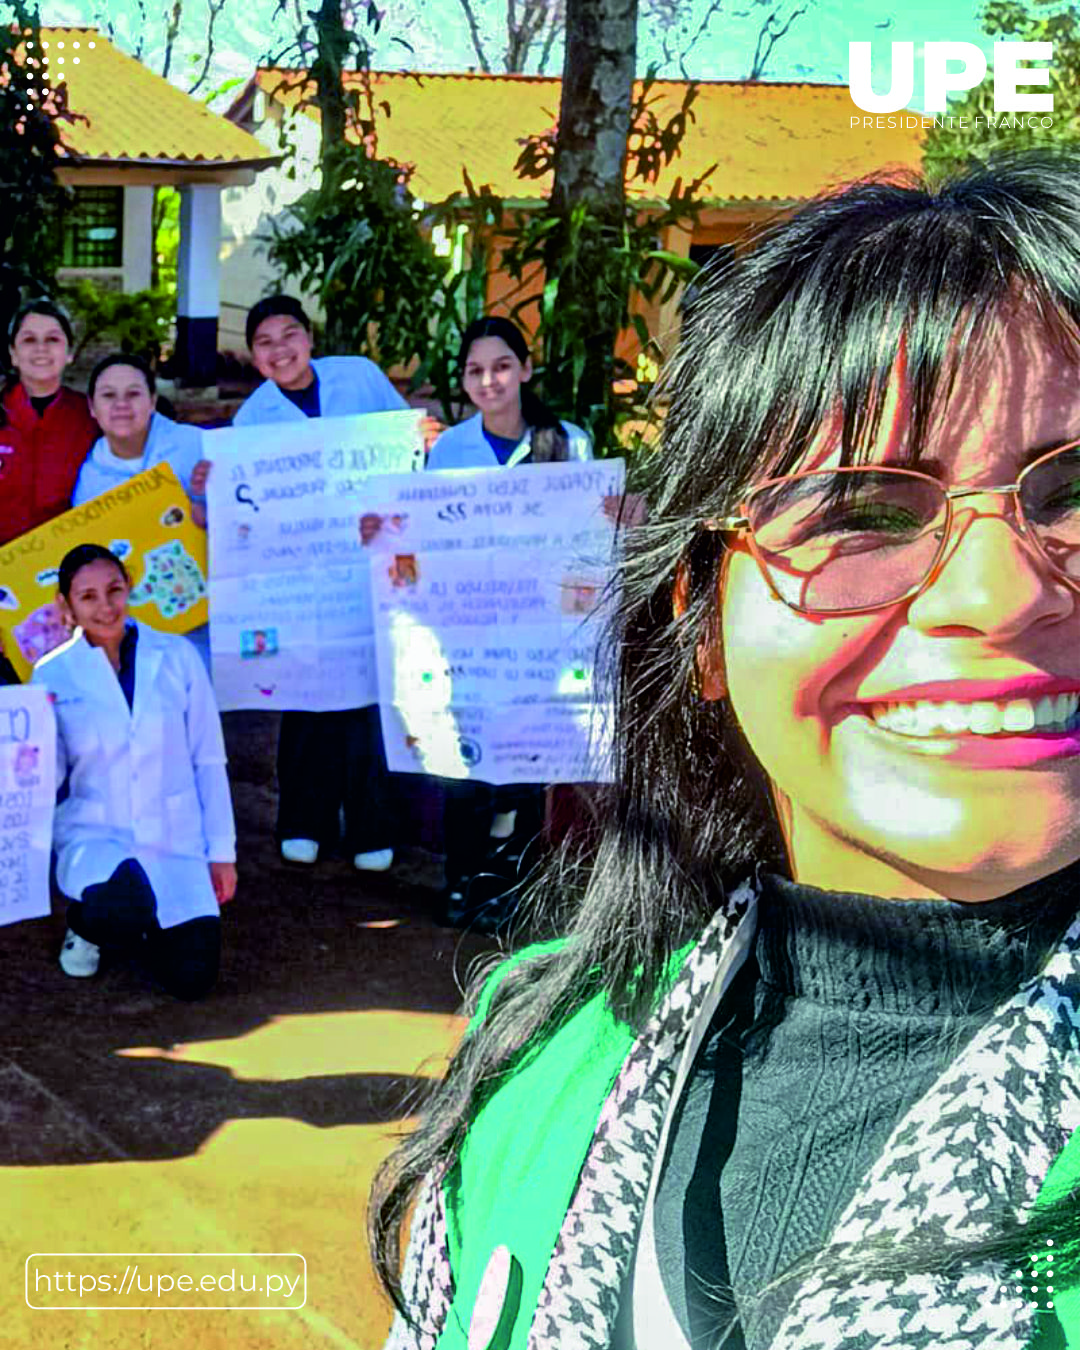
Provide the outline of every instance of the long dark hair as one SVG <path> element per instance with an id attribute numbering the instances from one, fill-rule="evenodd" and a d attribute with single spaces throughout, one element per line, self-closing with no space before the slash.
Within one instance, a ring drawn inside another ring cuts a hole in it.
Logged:
<path id="1" fill-rule="evenodd" d="M 559 418 L 536 394 L 527 382 L 520 389 L 522 416 L 531 433 L 531 458 L 535 462 L 566 461 L 569 454 L 569 441 Z M 513 322 L 501 316 L 487 316 L 471 322 L 465 330 L 459 348 L 457 364 L 459 380 L 463 375 L 470 349 L 477 340 L 489 337 L 502 339 L 522 364 L 530 359 L 530 352 L 524 336 Z"/>
<path id="2" fill-rule="evenodd" d="M 664 382 L 670 399 L 661 446 L 646 463 L 651 523 L 628 533 L 608 670 L 615 710 L 614 776 L 597 847 L 575 868 L 562 857 L 553 870 L 551 891 L 561 893 L 564 946 L 542 949 L 501 978 L 481 1028 L 465 1038 L 443 1082 L 434 1088 L 419 1126 L 386 1162 L 376 1182 L 369 1225 L 379 1275 L 399 1306 L 398 1263 L 401 1225 L 421 1176 L 453 1165 L 471 1120 L 529 1048 L 602 990 L 615 1015 L 638 1027 L 650 1010 L 672 953 L 700 931 L 725 894 L 758 863 L 786 872 L 787 863 L 766 780 L 752 759 L 726 702 L 696 697 L 697 649 L 719 641 L 717 606 L 723 552 L 702 521 L 734 513 L 746 488 L 766 471 L 784 473 L 797 466 L 822 426 L 838 416 L 844 464 L 868 458 L 901 352 L 909 384 L 911 416 L 906 458 L 915 464 L 926 447 L 932 419 L 953 388 L 960 359 L 988 351 L 994 319 L 1013 314 L 1019 297 L 1073 366 L 1080 357 L 1080 154 L 1064 151 L 1000 160 L 933 189 L 914 178 L 863 183 L 811 203 L 768 229 L 705 279 Z M 1075 1191 L 1041 1219 L 1039 1227 L 1080 1239 L 1080 1207 Z M 938 1269 L 993 1255 L 993 1243 L 935 1254 Z M 687 579 L 687 608 L 676 618 L 671 602 L 677 576 Z M 904 1253 L 897 1248 L 891 1269 L 904 1270 Z"/>

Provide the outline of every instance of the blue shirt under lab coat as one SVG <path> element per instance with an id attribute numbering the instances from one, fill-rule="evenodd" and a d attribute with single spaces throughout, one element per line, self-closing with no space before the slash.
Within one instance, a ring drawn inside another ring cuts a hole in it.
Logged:
<path id="1" fill-rule="evenodd" d="M 334 356 L 315 359 L 312 364 L 319 380 L 320 412 L 325 418 L 390 411 L 408 410 L 409 405 L 382 371 L 368 358 L 349 356 Z M 233 419 L 236 426 L 306 420 L 306 415 L 273 381 L 265 380 L 238 409 Z"/>
<path id="2" fill-rule="evenodd" d="M 482 417 L 479 413 L 449 428 L 440 434 L 429 454 L 426 469 L 431 470 L 498 467 L 500 461 L 484 434 Z M 580 428 L 570 422 L 562 422 L 562 427 L 568 439 L 568 460 L 586 460 L 592 458 L 592 448 L 588 435 Z M 527 432 L 525 440 L 510 458 L 507 466 L 511 467 L 527 459 L 531 449 L 527 443 L 532 433 Z"/>

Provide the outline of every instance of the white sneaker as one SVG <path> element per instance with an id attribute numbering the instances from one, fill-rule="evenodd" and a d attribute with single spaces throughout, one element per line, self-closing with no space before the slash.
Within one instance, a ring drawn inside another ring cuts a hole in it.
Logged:
<path id="1" fill-rule="evenodd" d="M 282 840 L 280 847 L 281 857 L 288 862 L 307 865 L 312 865 L 317 861 L 319 849 L 317 841 L 303 838 Z"/>
<path id="2" fill-rule="evenodd" d="M 90 977 L 97 973 L 100 960 L 100 948 L 76 934 L 69 928 L 66 933 L 59 958 L 60 968 L 69 976 L 80 978 Z"/>
<path id="3" fill-rule="evenodd" d="M 389 870 L 393 863 L 394 853 L 391 847 L 378 850 L 370 851 L 356 854 L 353 859 L 355 868 L 362 871 L 381 872 Z"/>

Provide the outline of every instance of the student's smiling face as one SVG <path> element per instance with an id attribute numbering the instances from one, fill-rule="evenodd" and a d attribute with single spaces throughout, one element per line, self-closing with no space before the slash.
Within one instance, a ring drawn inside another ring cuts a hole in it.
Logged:
<path id="1" fill-rule="evenodd" d="M 887 895 L 987 900 L 1080 858 L 1080 730 L 1080 628 L 1080 592 L 1059 578 L 1017 529 L 1012 499 L 997 494 L 958 498 L 945 566 L 917 597 L 873 612 L 844 617 L 799 614 L 774 598 L 750 554 L 737 550 L 728 559 L 722 609 L 723 661 L 732 709 L 778 796 L 797 880 L 818 886 Z M 1052 346 L 1029 316 L 1016 315 L 998 328 L 980 356 L 962 363 L 953 398 L 930 438 L 921 466 L 949 485 L 1011 485 L 1036 450 L 1080 438 L 1080 371 Z M 1014 702 L 1052 688 L 1065 724 L 1050 735 L 1033 730 L 981 735 L 972 705 Z M 873 460 L 899 462 L 904 418 L 884 420 Z M 809 467 L 831 467 L 839 454 L 825 447 Z M 960 706 L 950 714 L 962 720 L 946 729 L 939 714 L 945 702 Z"/>
<path id="2" fill-rule="evenodd" d="M 277 384 L 280 388 L 294 391 L 306 388 L 313 381 L 311 333 L 292 315 L 274 315 L 262 320 L 253 335 L 251 350 L 254 363 L 261 376 Z"/>
<path id="3" fill-rule="evenodd" d="M 462 375 L 462 385 L 467 396 L 483 416 L 521 412 L 521 388 L 532 376 L 531 360 L 521 361 L 501 337 L 489 336 L 476 339 L 469 348 Z"/>
<path id="4" fill-rule="evenodd" d="M 155 404 L 155 397 L 150 392 L 145 376 L 137 368 L 118 364 L 107 368 L 98 378 L 90 404 L 93 416 L 110 442 L 138 436 L 147 431 Z"/>
<path id="5" fill-rule="evenodd" d="M 11 343 L 10 352 L 11 362 L 25 388 L 34 396 L 44 397 L 58 390 L 70 355 L 67 339 L 62 326 L 54 316 L 30 312 L 24 317 Z"/>
<path id="6" fill-rule="evenodd" d="M 97 559 L 81 567 L 73 576 L 68 596 L 60 599 L 60 605 L 73 625 L 81 627 L 88 642 L 94 647 L 117 642 L 122 638 L 128 613 L 127 602 L 130 586 L 119 566 L 104 559 Z"/>

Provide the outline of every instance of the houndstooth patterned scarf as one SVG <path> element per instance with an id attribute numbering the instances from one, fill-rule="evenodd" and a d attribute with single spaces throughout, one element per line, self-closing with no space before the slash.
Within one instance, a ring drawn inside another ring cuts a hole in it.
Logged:
<path id="1" fill-rule="evenodd" d="M 914 1233 L 952 1243 L 990 1236 L 990 1203 L 1005 1200 L 1020 1220 L 1033 1202 L 1051 1163 L 1080 1122 L 1080 919 L 1076 920 L 1043 970 L 998 1011 L 899 1125 L 838 1224 L 830 1243 L 796 1294 L 771 1350 L 1022 1350 L 1033 1335 L 1035 1314 L 1029 1299 L 1000 1267 L 841 1285 L 829 1277 L 868 1241 L 898 1241 Z M 681 1050 L 718 972 L 731 979 L 731 953 L 740 924 L 753 924 L 750 889 L 743 887 L 714 918 L 623 1065 L 605 1104 L 555 1249 L 529 1334 L 528 1350 L 609 1350 Z M 440 1185 L 427 1186 L 413 1226 L 404 1273 L 406 1299 L 418 1326 L 396 1321 L 385 1350 L 434 1350 L 454 1293 Z"/>

